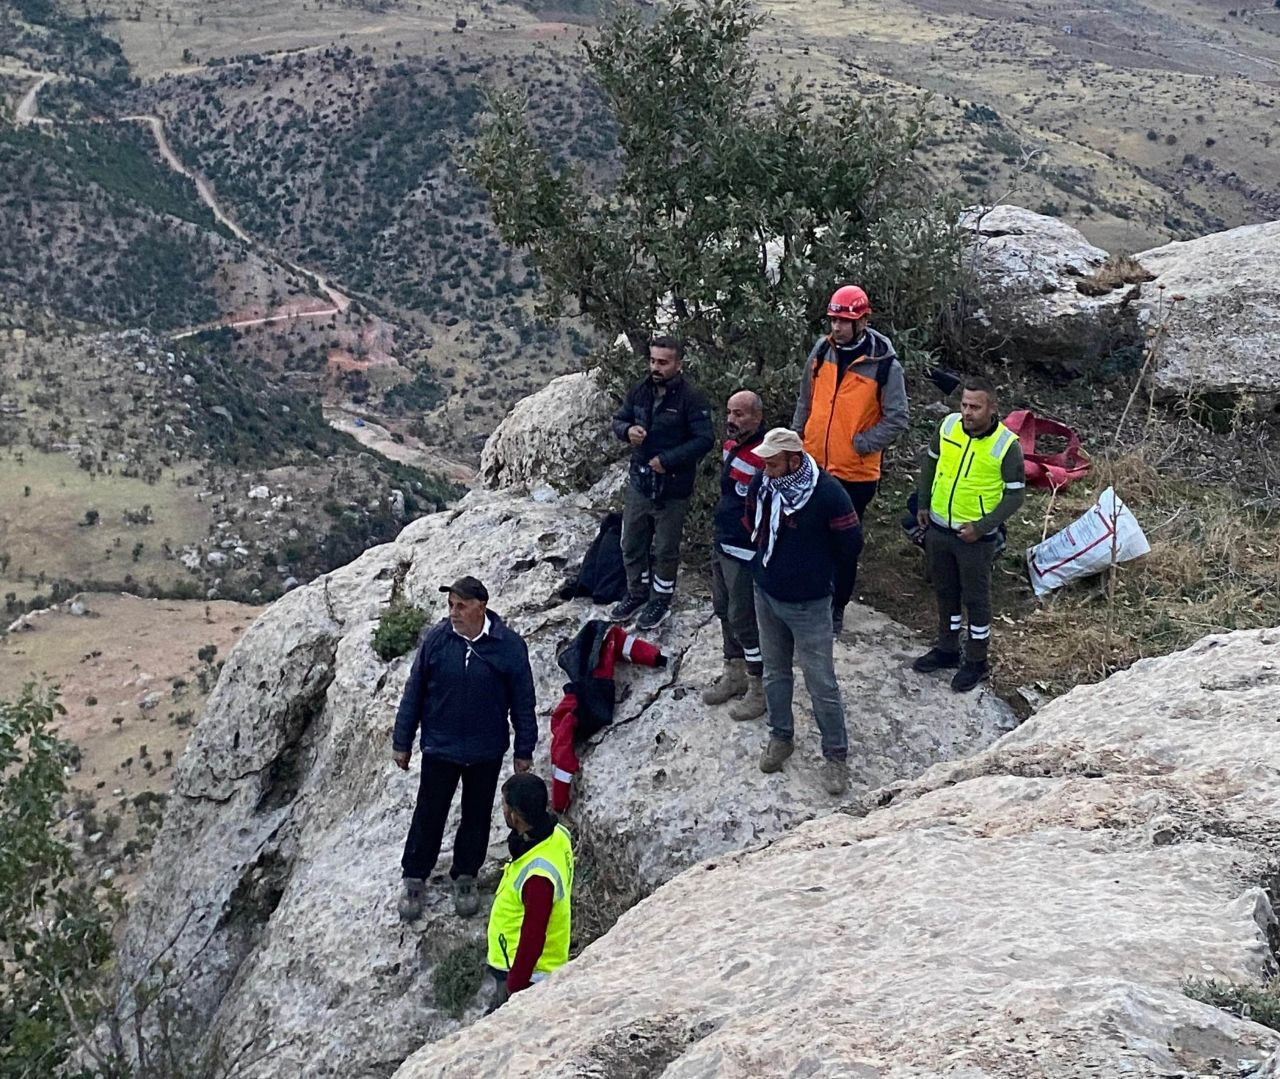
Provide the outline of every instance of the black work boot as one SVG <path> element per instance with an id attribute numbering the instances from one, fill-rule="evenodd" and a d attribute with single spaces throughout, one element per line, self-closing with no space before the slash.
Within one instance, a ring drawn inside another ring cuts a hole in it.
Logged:
<path id="1" fill-rule="evenodd" d="M 950 652 L 934 647 L 913 662 L 912 669 L 918 673 L 930 673 L 942 669 L 954 669 L 961 666 L 961 657 L 958 651 Z"/>
<path id="2" fill-rule="evenodd" d="M 663 594 L 655 594 L 643 607 L 637 617 L 635 625 L 638 630 L 652 630 L 661 624 L 669 615 L 671 606 L 671 596 Z"/>
<path id="3" fill-rule="evenodd" d="M 629 595 L 613 607 L 609 613 L 610 620 L 617 622 L 624 622 L 628 620 L 645 605 L 647 598 L 645 594 L 639 595 Z"/>
<path id="4" fill-rule="evenodd" d="M 988 664 L 984 661 L 965 660 L 953 677 L 951 683 L 952 690 L 958 693 L 970 691 L 986 678 L 988 671 Z"/>

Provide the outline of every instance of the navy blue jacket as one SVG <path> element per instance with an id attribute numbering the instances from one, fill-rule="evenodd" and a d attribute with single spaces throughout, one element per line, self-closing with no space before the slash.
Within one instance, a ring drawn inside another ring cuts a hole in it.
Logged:
<path id="1" fill-rule="evenodd" d="M 756 541 L 756 553 L 752 566 L 753 578 L 758 587 L 779 602 L 801 603 L 832 595 L 836 566 L 857 560 L 863 544 L 861 524 L 848 495 L 838 481 L 820 469 L 815 490 L 798 514 L 782 516 L 772 556 L 767 566 L 763 564 L 763 552 L 768 540 L 763 527 Z M 746 500 L 745 522 L 749 528 L 753 526 L 763 478 L 761 472 L 751 484 Z"/>
<path id="2" fill-rule="evenodd" d="M 652 380 L 648 377 L 630 391 L 612 421 L 612 429 L 618 439 L 627 443 L 629 427 L 639 424 L 647 430 L 646 440 L 632 450 L 629 472 L 630 485 L 641 494 L 657 502 L 689 497 L 693 491 L 698 460 L 714 447 L 715 439 L 708 400 L 699 390 L 680 375 L 668 382 L 661 399 Z M 648 462 L 655 456 L 660 458 L 665 472 L 658 474 L 648 467 Z"/>
<path id="3" fill-rule="evenodd" d="M 489 610 L 490 630 L 473 644 L 454 631 L 447 618 L 432 626 L 422 639 L 398 709 L 393 736 L 393 748 L 397 753 L 410 751 L 415 730 L 421 729 L 420 746 L 422 754 L 466 765 L 502 759 L 510 743 L 508 717 L 515 732 L 514 758 L 531 760 L 538 739 L 535 692 L 526 643 L 493 612 Z"/>

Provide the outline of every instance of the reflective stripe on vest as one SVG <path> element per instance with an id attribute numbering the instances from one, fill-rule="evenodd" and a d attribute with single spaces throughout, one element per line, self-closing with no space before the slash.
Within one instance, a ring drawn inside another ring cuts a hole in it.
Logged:
<path id="1" fill-rule="evenodd" d="M 943 420 L 939 433 L 940 451 L 930 498 L 930 517 L 936 523 L 953 531 L 963 524 L 976 522 L 994 510 L 1002 498 L 1005 488 L 1002 472 L 1003 460 L 1018 438 L 999 421 L 990 435 L 976 440 L 964 433 L 960 413 L 952 413 Z"/>
<path id="2" fill-rule="evenodd" d="M 554 889 L 553 904 L 543 951 L 535 966 L 534 980 L 539 980 L 568 961 L 571 926 L 571 903 L 574 869 L 574 861 L 570 835 L 563 826 L 557 824 L 551 835 L 520 857 L 506 864 L 490 913 L 488 929 L 488 964 L 497 970 L 508 971 L 515 959 L 524 917 L 522 887 L 531 876 L 540 876 L 550 880 Z"/>
<path id="3" fill-rule="evenodd" d="M 829 341 L 822 359 L 809 359 L 813 367 L 809 414 L 802 433 L 805 449 L 825 471 L 841 480 L 859 482 L 880 479 L 882 453 L 859 454 L 853 446 L 853 436 L 876 425 L 883 417 L 879 386 L 874 379 L 855 373 L 852 363 L 840 379 L 834 344 Z"/>

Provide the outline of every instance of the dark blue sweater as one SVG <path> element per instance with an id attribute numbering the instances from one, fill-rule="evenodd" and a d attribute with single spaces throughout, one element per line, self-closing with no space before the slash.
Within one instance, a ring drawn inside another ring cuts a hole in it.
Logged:
<path id="1" fill-rule="evenodd" d="M 756 554 L 752 566 L 754 580 L 763 591 L 779 602 L 806 602 L 832 595 L 836 565 L 849 563 L 857 558 L 863 545 L 862 529 L 849 497 L 838 481 L 820 469 L 817 485 L 808 502 L 794 515 L 783 514 L 768 566 L 763 565 L 763 553 L 768 541 L 763 526 L 756 542 Z M 763 478 L 763 473 L 752 482 L 747 495 L 745 521 L 749 528 L 753 526 Z"/>
<path id="2" fill-rule="evenodd" d="M 423 754 L 466 765 L 502 759 L 510 742 L 510 726 L 515 728 L 514 758 L 531 759 L 537 742 L 536 700 L 527 647 L 523 639 L 490 610 L 490 632 L 471 643 L 454 631 L 447 618 L 433 626 L 423 637 L 398 709 L 393 736 L 393 749 L 398 752 L 410 751 L 415 730 L 421 728 L 420 746 Z M 467 662 L 469 644 L 473 653 Z"/>

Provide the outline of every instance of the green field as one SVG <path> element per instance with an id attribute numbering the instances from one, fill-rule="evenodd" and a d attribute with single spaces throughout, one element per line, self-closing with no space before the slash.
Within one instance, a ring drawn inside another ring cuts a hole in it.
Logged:
<path id="1" fill-rule="evenodd" d="M 47 584 L 55 580 L 123 582 L 129 577 L 143 587 L 152 578 L 158 586 L 169 586 L 190 576 L 178 561 L 164 557 L 163 546 L 166 542 L 175 550 L 205 538 L 210 521 L 208 508 L 195 500 L 196 488 L 177 484 L 184 474 L 173 470 L 154 486 L 136 478 L 113 475 L 94 477 L 77 467 L 71 456 L 12 446 L 0 461 L 0 594 L 15 593 L 20 600 L 48 591 Z M 128 524 L 123 516 L 127 510 L 139 511 L 149 505 L 153 524 Z M 97 510 L 97 524 L 85 525 L 86 512 Z"/>

